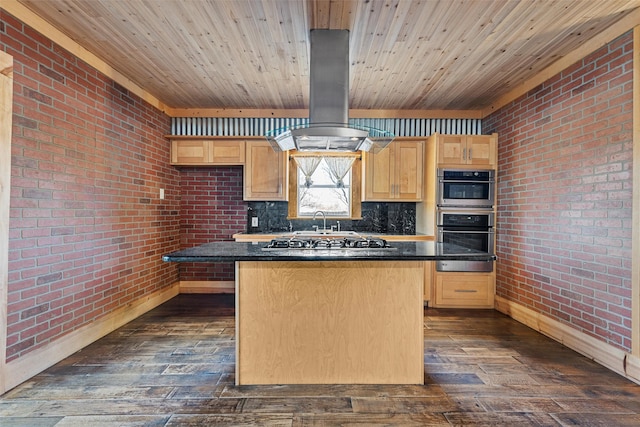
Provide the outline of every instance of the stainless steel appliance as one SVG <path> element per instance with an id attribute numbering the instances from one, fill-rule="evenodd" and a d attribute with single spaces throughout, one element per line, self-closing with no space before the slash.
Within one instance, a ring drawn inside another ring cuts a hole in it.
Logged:
<path id="1" fill-rule="evenodd" d="M 378 151 L 386 147 L 393 139 L 393 134 L 379 129 L 372 129 L 362 126 L 349 125 L 349 108 L 349 31 L 336 29 L 312 29 L 310 33 L 310 57 L 309 78 L 310 82 L 309 99 L 309 125 L 295 126 L 285 130 L 277 129 L 267 134 L 267 139 L 276 151 L 285 151 L 295 149 L 299 151 Z"/>
<path id="2" fill-rule="evenodd" d="M 457 250 L 464 254 L 466 250 L 475 250 L 494 254 L 494 212 L 489 209 L 482 210 L 460 209 L 439 209 L 437 218 L 438 242 L 456 245 L 459 249 L 452 249 Z M 477 261 L 437 261 L 436 266 L 437 271 L 470 271 L 491 272 L 493 268 L 493 262 Z"/>
<path id="3" fill-rule="evenodd" d="M 489 208 L 493 207 L 495 200 L 495 170 L 470 170 L 448 169 L 437 169 L 438 182 L 437 205 L 440 207 L 460 207 Z"/>

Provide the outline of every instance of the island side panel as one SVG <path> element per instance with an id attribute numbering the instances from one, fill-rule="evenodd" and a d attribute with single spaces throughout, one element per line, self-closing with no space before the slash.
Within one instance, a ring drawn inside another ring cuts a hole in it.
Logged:
<path id="1" fill-rule="evenodd" d="M 424 266 L 422 261 L 298 262 L 248 262 L 236 262 L 236 381 L 237 385 L 254 384 L 424 384 L 424 357 L 423 304 Z"/>

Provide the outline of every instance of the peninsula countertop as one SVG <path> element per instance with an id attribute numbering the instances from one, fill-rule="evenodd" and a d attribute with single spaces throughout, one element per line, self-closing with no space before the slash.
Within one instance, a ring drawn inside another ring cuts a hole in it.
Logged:
<path id="1" fill-rule="evenodd" d="M 242 261 L 392 261 L 404 260 L 409 261 L 415 260 L 420 261 L 491 261 L 496 259 L 495 255 L 466 248 L 451 244 L 428 241 L 394 241 L 391 248 L 344 248 L 322 249 L 308 249 L 290 248 L 265 250 L 265 242 L 245 242 L 217 241 L 163 255 L 163 261 L 172 262 L 219 262 Z"/>

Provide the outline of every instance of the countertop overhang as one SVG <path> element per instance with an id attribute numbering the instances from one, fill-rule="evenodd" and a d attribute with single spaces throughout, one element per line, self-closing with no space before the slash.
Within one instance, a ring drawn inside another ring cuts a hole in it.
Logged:
<path id="1" fill-rule="evenodd" d="M 492 261 L 496 259 L 495 255 L 450 244 L 430 241 L 393 242 L 392 248 L 376 249 L 357 248 L 351 249 L 295 249 L 263 250 L 265 242 L 245 242 L 217 241 L 163 255 L 162 260 L 168 262 L 220 262 L 243 261 L 393 261 L 401 260 L 432 261 Z"/>

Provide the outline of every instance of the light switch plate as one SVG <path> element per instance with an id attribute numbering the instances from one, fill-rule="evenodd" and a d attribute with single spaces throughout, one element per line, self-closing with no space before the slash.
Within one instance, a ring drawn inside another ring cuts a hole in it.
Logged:
<path id="1" fill-rule="evenodd" d="M 251 223 L 252 227 L 258 227 L 258 217 L 252 217 L 252 219 Z"/>

